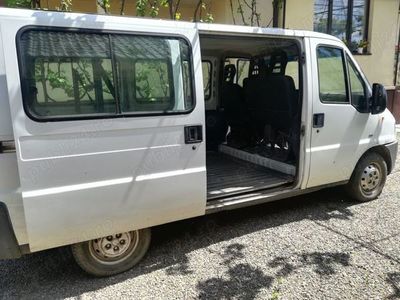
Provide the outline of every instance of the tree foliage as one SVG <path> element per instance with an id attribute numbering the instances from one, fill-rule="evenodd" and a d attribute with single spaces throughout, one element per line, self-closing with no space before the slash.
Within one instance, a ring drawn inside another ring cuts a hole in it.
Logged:
<path id="1" fill-rule="evenodd" d="M 48 7 L 44 4 L 48 3 L 43 4 L 40 2 L 44 2 L 45 1 L 35 0 L 8 0 L 7 2 L 7 6 L 9 7 L 18 8 L 39 9 L 48 9 Z M 55 7 L 56 10 L 61 11 L 71 11 L 72 9 L 72 0 L 59 0 L 59 5 Z"/>
<path id="2" fill-rule="evenodd" d="M 7 6 L 9 7 L 22 8 L 40 8 L 40 1 L 34 0 L 8 0 L 7 2 Z"/>
<path id="3" fill-rule="evenodd" d="M 181 0 L 136 0 L 136 12 L 137 16 L 149 16 L 154 18 L 159 16 L 160 10 L 165 9 L 169 12 L 168 13 L 169 19 L 175 20 L 179 20 L 183 17 L 180 10 L 181 6 Z M 202 0 L 198 0 L 194 7 L 193 16 L 192 20 L 196 22 L 198 21 L 203 22 L 213 22 L 213 17 L 209 10 L 209 1 Z M 121 0 L 121 8 L 123 8 L 125 5 L 126 0 Z M 123 9 L 121 10 L 121 14 L 123 14 Z"/>
<path id="4" fill-rule="evenodd" d="M 257 0 L 230 0 L 230 4 L 233 22 L 235 24 L 236 24 L 236 20 L 235 15 L 238 14 L 240 18 L 243 25 L 258 26 L 260 26 L 261 20 L 261 15 L 258 11 L 257 4 Z M 235 6 L 236 8 L 236 13 L 235 12 Z"/>

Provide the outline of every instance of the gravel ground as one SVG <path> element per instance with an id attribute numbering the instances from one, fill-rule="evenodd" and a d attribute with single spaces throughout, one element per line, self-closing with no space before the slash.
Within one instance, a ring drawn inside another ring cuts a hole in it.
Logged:
<path id="1" fill-rule="evenodd" d="M 323 191 L 274 203 L 174 223 L 154 228 L 152 247 L 145 259 L 135 270 L 110 278 L 96 279 L 86 275 L 75 265 L 66 247 L 34 254 L 15 261 L 0 261 L 0 298 L 73 298 L 92 299 L 102 298 L 170 299 L 195 298 L 228 299 L 232 298 L 247 299 L 255 298 L 272 299 L 400 299 L 400 160 L 399 156 L 396 169 L 389 178 L 385 189 L 379 200 L 363 204 L 355 204 L 338 188 Z"/>

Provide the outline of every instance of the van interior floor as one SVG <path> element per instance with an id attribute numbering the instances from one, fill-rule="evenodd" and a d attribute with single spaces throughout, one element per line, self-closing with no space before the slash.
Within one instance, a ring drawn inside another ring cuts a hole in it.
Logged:
<path id="1" fill-rule="evenodd" d="M 207 197 L 208 201 L 235 194 L 247 192 L 255 190 L 271 188 L 279 186 L 293 182 L 294 176 L 283 173 L 249 162 L 218 152 L 207 152 Z"/>

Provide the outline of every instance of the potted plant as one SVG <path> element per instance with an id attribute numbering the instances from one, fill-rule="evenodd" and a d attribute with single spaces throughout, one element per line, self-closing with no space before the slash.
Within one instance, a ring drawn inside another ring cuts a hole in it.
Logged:
<path id="1" fill-rule="evenodd" d="M 357 52 L 358 54 L 362 54 L 364 53 L 364 49 L 368 46 L 368 41 L 364 40 L 362 40 L 358 43 L 357 48 Z"/>

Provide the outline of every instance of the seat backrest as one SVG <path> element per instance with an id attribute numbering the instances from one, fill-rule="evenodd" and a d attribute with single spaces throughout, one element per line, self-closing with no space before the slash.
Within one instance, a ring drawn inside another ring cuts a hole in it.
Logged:
<path id="1" fill-rule="evenodd" d="M 262 88 L 265 82 L 267 75 L 267 67 L 263 58 L 260 58 L 254 61 L 253 60 L 253 65 L 251 69 L 249 77 L 244 88 L 245 90 L 245 96 L 246 102 L 250 110 L 254 110 L 256 111 L 261 107 L 259 107 L 264 101 L 265 95 Z"/>
<path id="2" fill-rule="evenodd" d="M 264 91 L 269 94 L 269 101 L 265 105 L 266 116 L 270 120 L 270 124 L 274 127 L 278 129 L 286 129 L 291 128 L 293 122 L 293 118 L 296 112 L 297 103 L 295 93 L 296 93 L 294 81 L 291 77 L 283 75 L 273 75 L 268 77 L 267 83 L 265 86 Z"/>
<path id="3" fill-rule="evenodd" d="M 224 71 L 224 80 L 222 86 L 221 95 L 221 99 L 224 109 L 227 122 L 231 126 L 237 123 L 239 123 L 242 118 L 242 114 L 244 113 L 243 90 L 239 85 L 234 83 L 234 79 L 236 74 L 236 68 L 234 64 L 230 64 L 225 66 Z"/>

